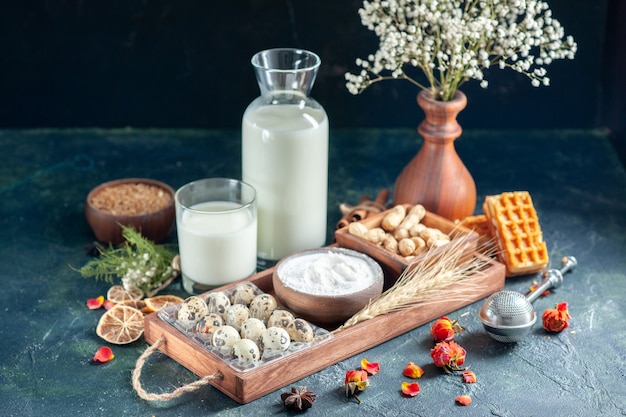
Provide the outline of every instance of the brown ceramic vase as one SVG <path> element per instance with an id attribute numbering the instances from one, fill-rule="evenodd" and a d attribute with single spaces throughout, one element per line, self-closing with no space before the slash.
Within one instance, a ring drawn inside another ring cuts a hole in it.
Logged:
<path id="1" fill-rule="evenodd" d="M 472 177 L 455 150 L 454 142 L 463 132 L 456 119 L 459 112 L 465 108 L 467 101 L 466 96 L 458 90 L 453 99 L 447 102 L 433 100 L 429 91 L 421 91 L 417 97 L 418 104 L 424 110 L 425 118 L 418 127 L 418 131 L 424 139 L 424 143 L 418 152 L 401 172 L 396 181 L 393 194 L 394 204 L 421 204 L 429 211 L 451 220 L 457 220 L 473 214 L 476 201 L 476 187 Z"/>

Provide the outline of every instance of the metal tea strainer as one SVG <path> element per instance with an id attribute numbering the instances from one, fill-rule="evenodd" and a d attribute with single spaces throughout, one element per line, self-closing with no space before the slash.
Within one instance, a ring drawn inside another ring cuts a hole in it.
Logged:
<path id="1" fill-rule="evenodd" d="M 543 281 L 535 290 L 525 296 L 519 292 L 508 290 L 502 290 L 495 293 L 486 299 L 478 315 L 485 329 L 491 337 L 498 341 L 507 343 L 519 341 L 528 334 L 537 320 L 537 316 L 531 304 L 546 290 L 560 286 L 563 280 L 563 274 L 575 268 L 577 261 L 572 255 L 562 258 L 562 266 L 561 270 L 551 269 L 543 272 Z"/>

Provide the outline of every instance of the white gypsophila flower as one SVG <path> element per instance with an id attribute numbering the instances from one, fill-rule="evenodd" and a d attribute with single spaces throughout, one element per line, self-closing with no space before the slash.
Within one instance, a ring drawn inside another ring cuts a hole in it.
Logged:
<path id="1" fill-rule="evenodd" d="M 550 85 L 544 66 L 558 59 L 573 59 L 577 50 L 577 45 L 572 36 L 565 37 L 565 32 L 558 20 L 554 19 L 547 3 L 538 0 L 366 0 L 358 12 L 363 25 L 379 37 L 379 49 L 365 59 L 357 58 L 355 64 L 362 70 L 357 74 L 345 73 L 346 87 L 351 94 L 358 94 L 374 83 L 389 79 L 405 79 L 425 90 L 430 90 L 434 97 L 441 100 L 450 100 L 461 85 L 472 79 L 479 80 L 482 88 L 488 88 L 483 71 L 496 62 L 499 69 L 510 68 L 529 77 L 533 86 Z M 407 73 L 412 67 L 420 70 L 426 78 L 426 83 L 419 82 Z"/>

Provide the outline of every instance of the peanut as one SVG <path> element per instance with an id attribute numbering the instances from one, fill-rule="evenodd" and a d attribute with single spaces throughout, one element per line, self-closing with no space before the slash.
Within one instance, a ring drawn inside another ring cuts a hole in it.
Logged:
<path id="1" fill-rule="evenodd" d="M 399 253 L 403 256 L 409 256 L 413 254 L 416 248 L 415 242 L 408 238 L 407 238 L 400 240 L 398 243 L 398 249 Z"/>
<path id="2" fill-rule="evenodd" d="M 426 213 L 425 209 L 422 205 L 418 204 L 411 208 L 406 216 L 398 226 L 398 228 L 403 229 L 409 229 L 413 226 L 421 222 Z"/>
<path id="3" fill-rule="evenodd" d="M 383 241 L 386 235 L 385 231 L 381 228 L 373 228 L 368 231 L 365 238 L 369 241 L 375 244 L 381 244 Z"/>
<path id="4" fill-rule="evenodd" d="M 410 237 L 409 229 L 397 227 L 393 232 L 393 236 L 398 240 Z"/>
<path id="5" fill-rule="evenodd" d="M 404 206 L 400 205 L 395 205 L 391 210 L 383 219 L 381 223 L 382 228 L 387 231 L 391 231 L 395 230 L 402 221 L 406 215 L 406 210 Z"/>
<path id="6" fill-rule="evenodd" d="M 394 236 L 390 234 L 387 234 L 384 239 L 383 242 L 383 247 L 388 251 L 393 253 L 397 253 L 398 251 L 398 242 Z"/>
<path id="7" fill-rule="evenodd" d="M 427 248 L 427 244 L 421 237 L 415 236 L 410 238 L 413 241 L 415 245 L 415 249 L 413 253 L 413 255 L 417 255 L 426 250 Z"/>
<path id="8" fill-rule="evenodd" d="M 348 228 L 348 232 L 353 235 L 360 237 L 366 237 L 364 236 L 368 233 L 368 229 L 366 226 L 359 222 L 353 222 L 349 224 Z"/>

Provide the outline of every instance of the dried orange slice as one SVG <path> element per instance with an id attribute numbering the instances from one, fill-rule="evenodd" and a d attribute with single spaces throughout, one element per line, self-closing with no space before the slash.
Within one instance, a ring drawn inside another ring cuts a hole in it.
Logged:
<path id="1" fill-rule="evenodd" d="M 156 312 L 166 307 L 184 302 L 183 298 L 173 295 L 160 295 L 144 299 L 146 306 L 144 312 Z"/>
<path id="2" fill-rule="evenodd" d="M 145 300 L 125 300 L 120 302 L 116 303 L 116 305 L 120 305 L 129 306 L 137 309 L 143 312 L 145 308 L 146 310 L 146 304 Z"/>
<path id="3" fill-rule="evenodd" d="M 96 334 L 108 342 L 115 344 L 128 344 L 140 338 L 144 330 L 144 317 L 141 311 L 133 307 L 122 305 L 116 305 L 110 310 L 104 313 L 101 317 L 96 328 Z"/>
<path id="4" fill-rule="evenodd" d="M 128 290 L 121 285 L 114 285 L 108 290 L 107 295 L 107 299 L 117 303 L 128 300 L 139 300 L 143 298 L 143 291 L 138 288 L 132 288 Z"/>

